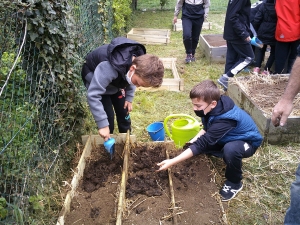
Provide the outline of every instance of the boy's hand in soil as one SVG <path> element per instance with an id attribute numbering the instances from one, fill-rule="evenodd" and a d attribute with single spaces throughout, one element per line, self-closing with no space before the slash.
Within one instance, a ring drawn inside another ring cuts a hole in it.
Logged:
<path id="1" fill-rule="evenodd" d="M 157 164 L 159 167 L 160 168 L 156 171 L 161 171 L 166 170 L 173 165 L 172 160 L 173 159 L 168 159 L 166 160 L 165 160 Z"/>
<path id="2" fill-rule="evenodd" d="M 161 167 L 156 171 L 160 171 L 165 170 L 172 166 L 193 156 L 193 153 L 191 149 L 189 148 L 188 148 L 179 155 L 174 158 L 165 160 L 157 164 L 157 165 Z"/>

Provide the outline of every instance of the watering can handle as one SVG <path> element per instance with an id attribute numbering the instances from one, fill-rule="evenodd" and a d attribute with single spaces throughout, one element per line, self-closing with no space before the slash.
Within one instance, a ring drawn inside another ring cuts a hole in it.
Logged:
<path id="1" fill-rule="evenodd" d="M 167 116 L 164 121 L 164 127 L 166 132 L 168 136 L 172 139 L 172 135 L 169 130 L 168 128 L 168 124 L 167 123 L 169 119 L 176 117 L 186 117 L 191 119 L 195 122 L 198 122 L 195 118 L 187 114 L 174 114 Z"/>

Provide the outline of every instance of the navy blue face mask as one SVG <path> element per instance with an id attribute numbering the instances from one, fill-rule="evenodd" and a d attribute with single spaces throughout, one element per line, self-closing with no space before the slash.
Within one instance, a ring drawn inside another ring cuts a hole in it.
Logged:
<path id="1" fill-rule="evenodd" d="M 211 104 L 207 104 L 209 105 L 203 110 L 194 110 L 195 114 L 199 117 L 203 117 L 207 114 L 204 113 L 204 110 Z"/>

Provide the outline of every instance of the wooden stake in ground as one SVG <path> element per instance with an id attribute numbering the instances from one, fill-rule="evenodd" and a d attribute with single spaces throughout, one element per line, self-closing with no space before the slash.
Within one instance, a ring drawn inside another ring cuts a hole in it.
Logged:
<path id="1" fill-rule="evenodd" d="M 176 225 L 178 224 L 176 210 L 175 196 L 174 193 L 172 177 L 171 172 L 171 168 L 168 168 L 168 173 L 170 189 L 171 199 L 171 206 L 173 218 L 173 224 Z M 169 154 L 167 149 L 166 151 L 166 156 L 168 160 L 169 158 Z"/>
<path id="2" fill-rule="evenodd" d="M 124 148 L 123 156 L 124 154 L 123 166 L 121 182 L 120 187 L 120 191 L 118 204 L 117 217 L 116 225 L 122 225 L 123 206 L 125 205 L 125 198 L 126 186 L 128 174 L 128 160 L 130 149 L 130 135 L 129 130 L 127 133 L 126 140 Z"/>

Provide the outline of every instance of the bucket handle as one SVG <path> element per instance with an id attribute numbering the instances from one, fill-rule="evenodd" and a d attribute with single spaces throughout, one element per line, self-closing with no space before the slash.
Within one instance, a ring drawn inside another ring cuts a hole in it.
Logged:
<path id="1" fill-rule="evenodd" d="M 164 129 L 164 126 L 162 126 L 162 127 L 155 131 L 152 132 L 155 134 L 157 133 L 163 129 Z M 163 121 L 159 121 L 156 123 L 163 123 Z"/>
<path id="2" fill-rule="evenodd" d="M 165 131 L 170 138 L 172 139 L 172 135 L 169 130 L 168 128 L 168 124 L 166 123 L 170 120 L 169 119 L 176 117 L 185 117 L 189 118 L 193 120 L 193 122 L 198 122 L 195 118 L 187 114 L 174 114 L 167 116 L 164 121 L 164 125 Z"/>

